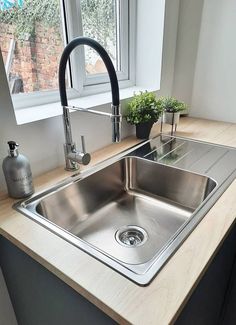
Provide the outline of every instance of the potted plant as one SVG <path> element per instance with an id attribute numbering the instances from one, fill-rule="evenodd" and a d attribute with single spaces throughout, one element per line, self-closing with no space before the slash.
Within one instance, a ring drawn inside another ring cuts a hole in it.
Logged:
<path id="1" fill-rule="evenodd" d="M 127 110 L 125 116 L 127 122 L 131 124 L 136 126 L 136 134 L 137 138 L 142 139 L 147 139 L 149 136 L 152 127 L 155 122 L 157 122 L 162 112 L 160 105 L 154 94 L 146 91 L 138 94 L 134 94 L 134 96 L 128 104 Z"/>
<path id="2" fill-rule="evenodd" d="M 180 112 L 185 110 L 187 109 L 187 105 L 184 103 L 172 97 L 160 97 L 158 101 L 163 111 L 163 122 L 169 124 L 173 125 L 177 125 L 179 121 L 180 113 Z"/>

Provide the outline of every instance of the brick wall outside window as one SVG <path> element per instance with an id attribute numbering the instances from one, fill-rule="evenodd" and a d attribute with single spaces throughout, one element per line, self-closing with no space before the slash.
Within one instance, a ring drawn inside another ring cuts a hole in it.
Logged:
<path id="1" fill-rule="evenodd" d="M 27 92 L 31 92 L 45 90 L 51 90 L 58 89 L 58 69 L 60 57 L 64 47 L 60 33 L 60 31 L 54 28 L 45 26 L 36 22 L 35 31 L 36 38 L 22 41 L 15 39 L 16 41 L 15 49 L 10 74 L 10 78 L 18 77 L 22 79 L 23 83 L 23 89 L 20 91 Z M 9 49 L 10 41 L 14 36 L 14 26 L 6 24 L 0 23 L 0 43 L 4 61 L 5 63 Z"/>

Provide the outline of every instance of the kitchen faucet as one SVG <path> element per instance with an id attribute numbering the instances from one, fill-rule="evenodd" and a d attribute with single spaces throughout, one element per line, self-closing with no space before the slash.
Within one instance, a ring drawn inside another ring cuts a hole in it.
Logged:
<path id="1" fill-rule="evenodd" d="M 84 37 L 77 37 L 70 42 L 65 48 L 62 54 L 59 67 L 59 88 L 61 104 L 63 109 L 63 120 L 65 135 L 65 141 L 64 148 L 66 164 L 66 170 L 75 170 L 79 168 L 79 164 L 87 165 L 91 160 L 90 154 L 85 151 L 84 137 L 82 137 L 82 151 L 77 150 L 75 144 L 72 139 L 72 135 L 69 110 L 85 112 L 93 114 L 106 116 L 111 118 L 112 126 L 112 142 L 120 142 L 121 122 L 120 104 L 119 93 L 119 89 L 117 77 L 113 64 L 106 50 L 96 41 L 90 38 Z M 79 45 L 88 45 L 98 52 L 102 59 L 107 69 L 110 81 L 112 96 L 111 113 L 109 113 L 88 109 L 68 105 L 65 76 L 67 62 L 72 51 Z"/>

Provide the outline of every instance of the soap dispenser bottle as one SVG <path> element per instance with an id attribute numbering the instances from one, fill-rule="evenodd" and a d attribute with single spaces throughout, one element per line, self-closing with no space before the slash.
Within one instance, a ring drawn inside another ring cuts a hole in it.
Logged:
<path id="1" fill-rule="evenodd" d="M 34 193 L 34 190 L 31 170 L 29 162 L 27 158 L 21 154 L 19 154 L 17 149 L 19 145 L 14 141 L 8 141 L 9 149 L 9 155 L 3 160 L 3 164 L 2 166 L 7 186 L 9 196 L 13 198 L 24 198 L 29 196 Z"/>

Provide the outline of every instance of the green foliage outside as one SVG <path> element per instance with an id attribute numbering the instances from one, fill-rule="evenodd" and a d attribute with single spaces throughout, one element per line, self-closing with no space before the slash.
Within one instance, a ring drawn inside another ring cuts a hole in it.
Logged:
<path id="1" fill-rule="evenodd" d="M 146 91 L 147 92 L 141 92 L 138 94 L 134 94 L 134 95 L 133 99 L 129 102 L 125 116 L 126 119 L 128 123 L 136 125 L 142 123 L 150 121 L 155 122 L 158 120 L 162 112 L 162 109 L 159 102 L 156 98 L 154 94 Z"/>
<path id="2" fill-rule="evenodd" d="M 184 110 L 187 109 L 187 105 L 184 103 L 172 97 L 160 97 L 158 100 L 158 102 L 163 111 L 173 113 L 179 112 Z"/>
<path id="3" fill-rule="evenodd" d="M 17 39 L 22 40 L 33 38 L 35 37 L 35 23 L 40 22 L 47 26 L 56 28 L 60 33 L 60 26 L 61 22 L 60 13 L 60 5 L 59 0 L 25 0 L 22 8 L 18 7 L 14 7 L 9 10 L 0 11 L 0 22 L 16 26 L 15 27 L 15 35 Z M 111 46 L 115 46 L 116 40 L 116 15 L 115 0 L 81 0 L 81 7 L 83 30 L 83 35 L 94 38 L 106 48 L 110 48 Z"/>
<path id="4" fill-rule="evenodd" d="M 111 0 L 81 0 L 81 8 L 83 28 L 83 35 L 89 37 L 93 38 L 103 45 L 106 49 L 110 47 L 110 45 L 116 43 L 116 13 L 115 2 L 117 1 Z"/>
<path id="5" fill-rule="evenodd" d="M 22 8 L 18 7 L 15 7 L 9 10 L 4 11 L 0 11 L 0 22 L 16 26 L 15 27 L 15 35 L 19 40 L 23 40 L 27 39 L 34 38 L 35 34 L 35 23 L 40 22 L 50 27 L 56 27 L 60 32 L 60 7 L 59 0 L 41 0 L 39 1 L 25 0 Z"/>

